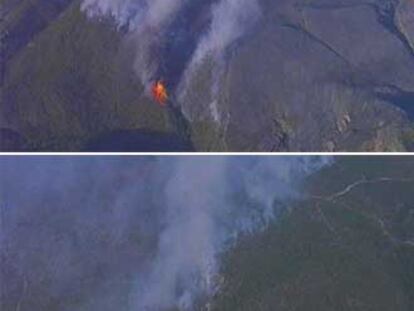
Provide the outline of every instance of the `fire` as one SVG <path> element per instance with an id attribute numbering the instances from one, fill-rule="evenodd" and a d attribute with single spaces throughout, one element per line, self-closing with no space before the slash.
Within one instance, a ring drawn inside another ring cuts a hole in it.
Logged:
<path id="1" fill-rule="evenodd" d="M 155 82 L 152 87 L 152 94 L 155 100 L 161 105 L 165 105 L 167 100 L 168 100 L 168 94 L 167 89 L 163 81 L 161 80 L 159 80 Z"/>

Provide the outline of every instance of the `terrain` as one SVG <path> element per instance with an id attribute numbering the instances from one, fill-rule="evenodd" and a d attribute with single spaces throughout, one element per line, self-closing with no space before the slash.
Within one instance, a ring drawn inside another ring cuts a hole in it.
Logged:
<path id="1" fill-rule="evenodd" d="M 412 188 L 414 183 L 414 163 L 411 158 L 385 157 L 352 158 L 342 157 L 331 167 L 324 169 L 307 180 L 306 191 L 309 199 L 286 211 L 278 221 L 258 235 L 245 237 L 228 255 L 223 270 L 222 288 L 213 304 L 215 310 L 361 310 L 411 310 L 414 306 L 414 221 Z"/>
<path id="2" fill-rule="evenodd" d="M 246 31 L 240 39 L 227 48 L 224 60 L 220 63 L 208 58 L 194 71 L 186 86 L 186 92 L 179 96 L 174 75 L 181 70 L 188 51 L 172 46 L 182 52 L 161 60 L 167 64 L 164 74 L 169 83 L 172 101 L 165 107 L 158 106 L 145 90 L 139 71 L 134 66 L 136 55 L 135 43 L 128 39 L 128 29 L 119 28 L 111 15 L 89 17 L 80 9 L 81 1 L 75 0 L 50 1 L 42 0 L 1 0 L 0 6 L 3 17 L 1 21 L 1 45 L 0 146 L 2 150 L 52 151 L 113 150 L 145 150 L 162 151 L 164 143 L 168 149 L 207 151 L 404 151 L 413 149 L 414 51 L 414 3 L 409 0 L 260 0 L 261 15 L 254 27 Z M 190 29 L 202 29 L 205 17 L 190 21 Z M 119 140 L 126 142 L 122 144 L 112 143 Z"/>
<path id="3" fill-rule="evenodd" d="M 297 167 L 299 163 L 272 159 L 269 167 L 254 166 L 256 159 L 231 158 L 226 176 L 237 176 L 230 185 L 223 181 L 216 162 L 198 158 L 193 162 L 198 168 L 201 160 L 208 166 L 201 181 L 183 184 L 183 175 L 188 179 L 200 169 L 182 162 L 186 170 L 170 178 L 171 161 L 167 160 L 164 167 L 156 158 L 129 158 L 122 161 L 112 158 L 101 160 L 83 157 L 76 159 L 26 158 L 0 161 L 2 189 L 1 196 L 0 265 L 0 308 L 5 311 L 46 310 L 149 310 L 153 311 L 192 310 L 263 310 L 330 311 L 381 310 L 410 311 L 414 306 L 414 160 L 410 157 L 341 157 L 317 170 L 294 186 L 287 181 L 286 175 L 299 173 L 295 169 L 283 172 L 283 168 L 292 164 Z M 210 247 L 221 241 L 222 234 L 232 235 L 239 225 L 246 226 L 231 243 L 221 243 L 216 263 L 210 255 Z M 263 206 L 266 202 L 270 193 L 275 214 L 257 228 L 249 227 L 250 222 L 267 214 Z M 236 197 L 233 205 L 221 195 L 223 189 Z M 253 180 L 240 173 L 243 167 L 256 174 Z M 249 180 L 254 182 L 242 192 L 240 185 Z M 293 186 L 301 195 L 289 196 Z M 213 285 L 206 293 L 203 280 Z M 281 175 L 269 176 L 269 170 Z"/>

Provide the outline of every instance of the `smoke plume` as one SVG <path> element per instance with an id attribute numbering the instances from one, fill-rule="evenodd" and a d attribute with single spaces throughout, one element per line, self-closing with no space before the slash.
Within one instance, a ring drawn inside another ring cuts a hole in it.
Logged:
<path id="1" fill-rule="evenodd" d="M 301 184 L 305 177 L 329 162 L 327 158 L 273 157 L 210 157 L 144 158 L 4 158 L 0 160 L 0 203 L 1 209 L 0 252 L 2 260 L 1 277 L 3 289 L 2 310 L 38 311 L 49 309 L 91 311 L 122 310 L 192 310 L 219 290 L 220 254 L 232 247 L 241 233 L 252 234 L 273 220 L 282 207 L 301 197 Z"/>
<path id="2" fill-rule="evenodd" d="M 81 8 L 90 17 L 112 17 L 119 29 L 125 29 L 127 33 L 126 38 L 134 42 L 136 51 L 135 69 L 148 91 L 153 80 L 161 79 L 166 80 L 170 90 L 181 93 L 186 91 L 188 82 L 206 59 L 220 67 L 227 51 L 252 28 L 261 16 L 261 11 L 257 0 L 83 0 Z"/>

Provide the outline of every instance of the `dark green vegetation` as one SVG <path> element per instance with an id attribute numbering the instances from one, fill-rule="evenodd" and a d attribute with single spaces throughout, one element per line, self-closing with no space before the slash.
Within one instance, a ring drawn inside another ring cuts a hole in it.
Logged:
<path id="1" fill-rule="evenodd" d="M 107 21 L 95 22 L 88 21 L 79 9 L 79 1 L 75 1 L 56 19 L 49 20 L 45 29 L 33 36 L 28 44 L 7 61 L 3 95 L 1 104 L 2 118 L 6 117 L 9 127 L 24 137 L 26 142 L 25 149 L 36 150 L 81 150 L 87 141 L 105 133 L 122 129 L 149 128 L 155 131 L 168 131 L 165 112 L 143 96 L 143 88 L 130 65 L 132 56 L 128 54 L 128 50 L 120 42 L 120 36 Z"/>
<path id="2" fill-rule="evenodd" d="M 283 201 L 285 208 L 277 219 L 264 230 L 243 237 L 226 253 L 219 257 L 221 272 L 214 280 L 219 286 L 216 296 L 209 300 L 210 309 L 202 300 L 197 310 L 287 311 L 413 311 L 414 305 L 414 157 L 340 157 L 332 166 L 326 167 L 306 180 L 303 185 L 304 198 L 291 203 Z M 60 159 L 49 159 L 48 167 L 35 165 L 36 160 L 3 166 L 3 178 L 0 190 L 0 228 L 3 232 L 0 251 L 0 309 L 6 311 L 114 311 L 146 311 L 135 298 L 144 270 L 151 266 L 157 256 L 160 238 L 159 232 L 165 228 L 166 221 L 160 218 L 166 203 L 163 190 L 169 182 L 165 177 L 163 165 L 161 175 L 156 174 L 159 164 L 155 158 L 149 157 L 137 164 L 135 157 L 120 160 L 113 159 L 111 166 L 85 158 L 77 166 L 68 161 L 64 169 L 59 168 Z M 227 223 L 241 210 L 233 209 L 217 220 Z M 181 254 L 195 256 L 199 248 L 189 249 L 179 248 Z M 235 207 L 254 207 L 253 202 L 241 199 Z M 165 266 L 175 270 L 175 261 L 167 261 Z M 196 235 L 197 228 L 191 227 L 187 234 Z M 155 307 L 149 311 L 172 311 Z M 180 289 L 180 282 L 173 282 L 174 289 Z M 160 291 L 154 296 L 161 299 L 164 292 Z M 197 281 L 192 280 L 184 285 L 192 286 Z M 183 222 L 179 222 L 171 227 L 179 228 Z M 190 176 L 186 181 L 195 182 Z M 175 255 L 167 252 L 164 257 Z"/>
<path id="3" fill-rule="evenodd" d="M 277 223 L 258 235 L 245 237 L 236 248 L 227 255 L 223 270 L 222 289 L 213 303 L 214 310 L 249 310 L 342 311 L 346 310 L 381 311 L 408 311 L 414 308 L 414 158 L 382 157 L 357 158 L 339 158 L 335 165 L 324 169 L 307 181 L 305 188 L 308 198 L 290 209 Z M 355 183 L 354 187 L 347 187 Z"/>
<path id="4" fill-rule="evenodd" d="M 216 123 L 210 115 L 211 87 L 214 80 L 211 62 L 207 62 L 195 73 L 187 96 L 179 103 L 191 120 L 185 120 L 179 109 L 174 112 L 157 107 L 143 92 L 144 88 L 133 70 L 134 48 L 121 31 L 115 29 L 110 19 L 88 20 L 79 10 L 80 0 L 1 0 L 0 5 L 4 16 L 0 27 L 2 43 L 0 105 L 0 148 L 4 150 L 83 150 L 90 142 L 115 132 L 144 130 L 159 133 L 175 134 L 184 140 L 190 140 L 197 150 L 205 151 L 401 151 L 413 149 L 414 48 L 414 4 L 409 0 L 259 0 L 264 13 L 259 25 L 238 44 L 230 55 L 217 93 L 217 106 L 221 121 Z"/>

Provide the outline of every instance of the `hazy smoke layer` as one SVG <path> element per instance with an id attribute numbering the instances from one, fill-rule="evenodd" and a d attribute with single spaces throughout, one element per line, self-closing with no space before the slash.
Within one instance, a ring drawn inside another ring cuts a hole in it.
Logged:
<path id="1" fill-rule="evenodd" d="M 67 310 L 126 310 L 165 310 L 173 308 L 190 310 L 218 289 L 219 255 L 236 241 L 238 234 L 256 231 L 273 219 L 280 207 L 300 196 L 300 185 L 304 178 L 328 162 L 327 158 L 239 157 L 119 158 L 99 159 L 95 158 L 61 159 L 26 158 L 0 159 L 0 197 L 1 209 L 0 252 L 2 260 L 1 280 L 3 287 L 2 310 L 36 311 L 52 309 Z"/>
<path id="2" fill-rule="evenodd" d="M 229 47 L 242 37 L 244 33 L 256 23 L 261 13 L 257 0 L 83 0 L 82 8 L 90 17 L 105 16 L 112 16 L 120 28 L 125 28 L 136 43 L 136 60 L 135 67 L 144 84 L 148 87 L 153 80 L 162 78 L 167 81 L 171 89 L 175 89 L 184 75 L 190 79 L 198 66 L 207 58 L 218 61 L 222 58 Z M 185 82 L 179 91 L 185 91 Z"/>
<path id="3" fill-rule="evenodd" d="M 220 56 L 225 50 L 229 46 L 243 35 L 244 31 L 253 25 L 257 20 L 260 15 L 260 10 L 256 0 L 222 0 L 212 6 L 212 17 L 210 29 L 200 42 L 194 55 L 193 62 L 199 62 L 209 55 L 214 56 Z"/>

